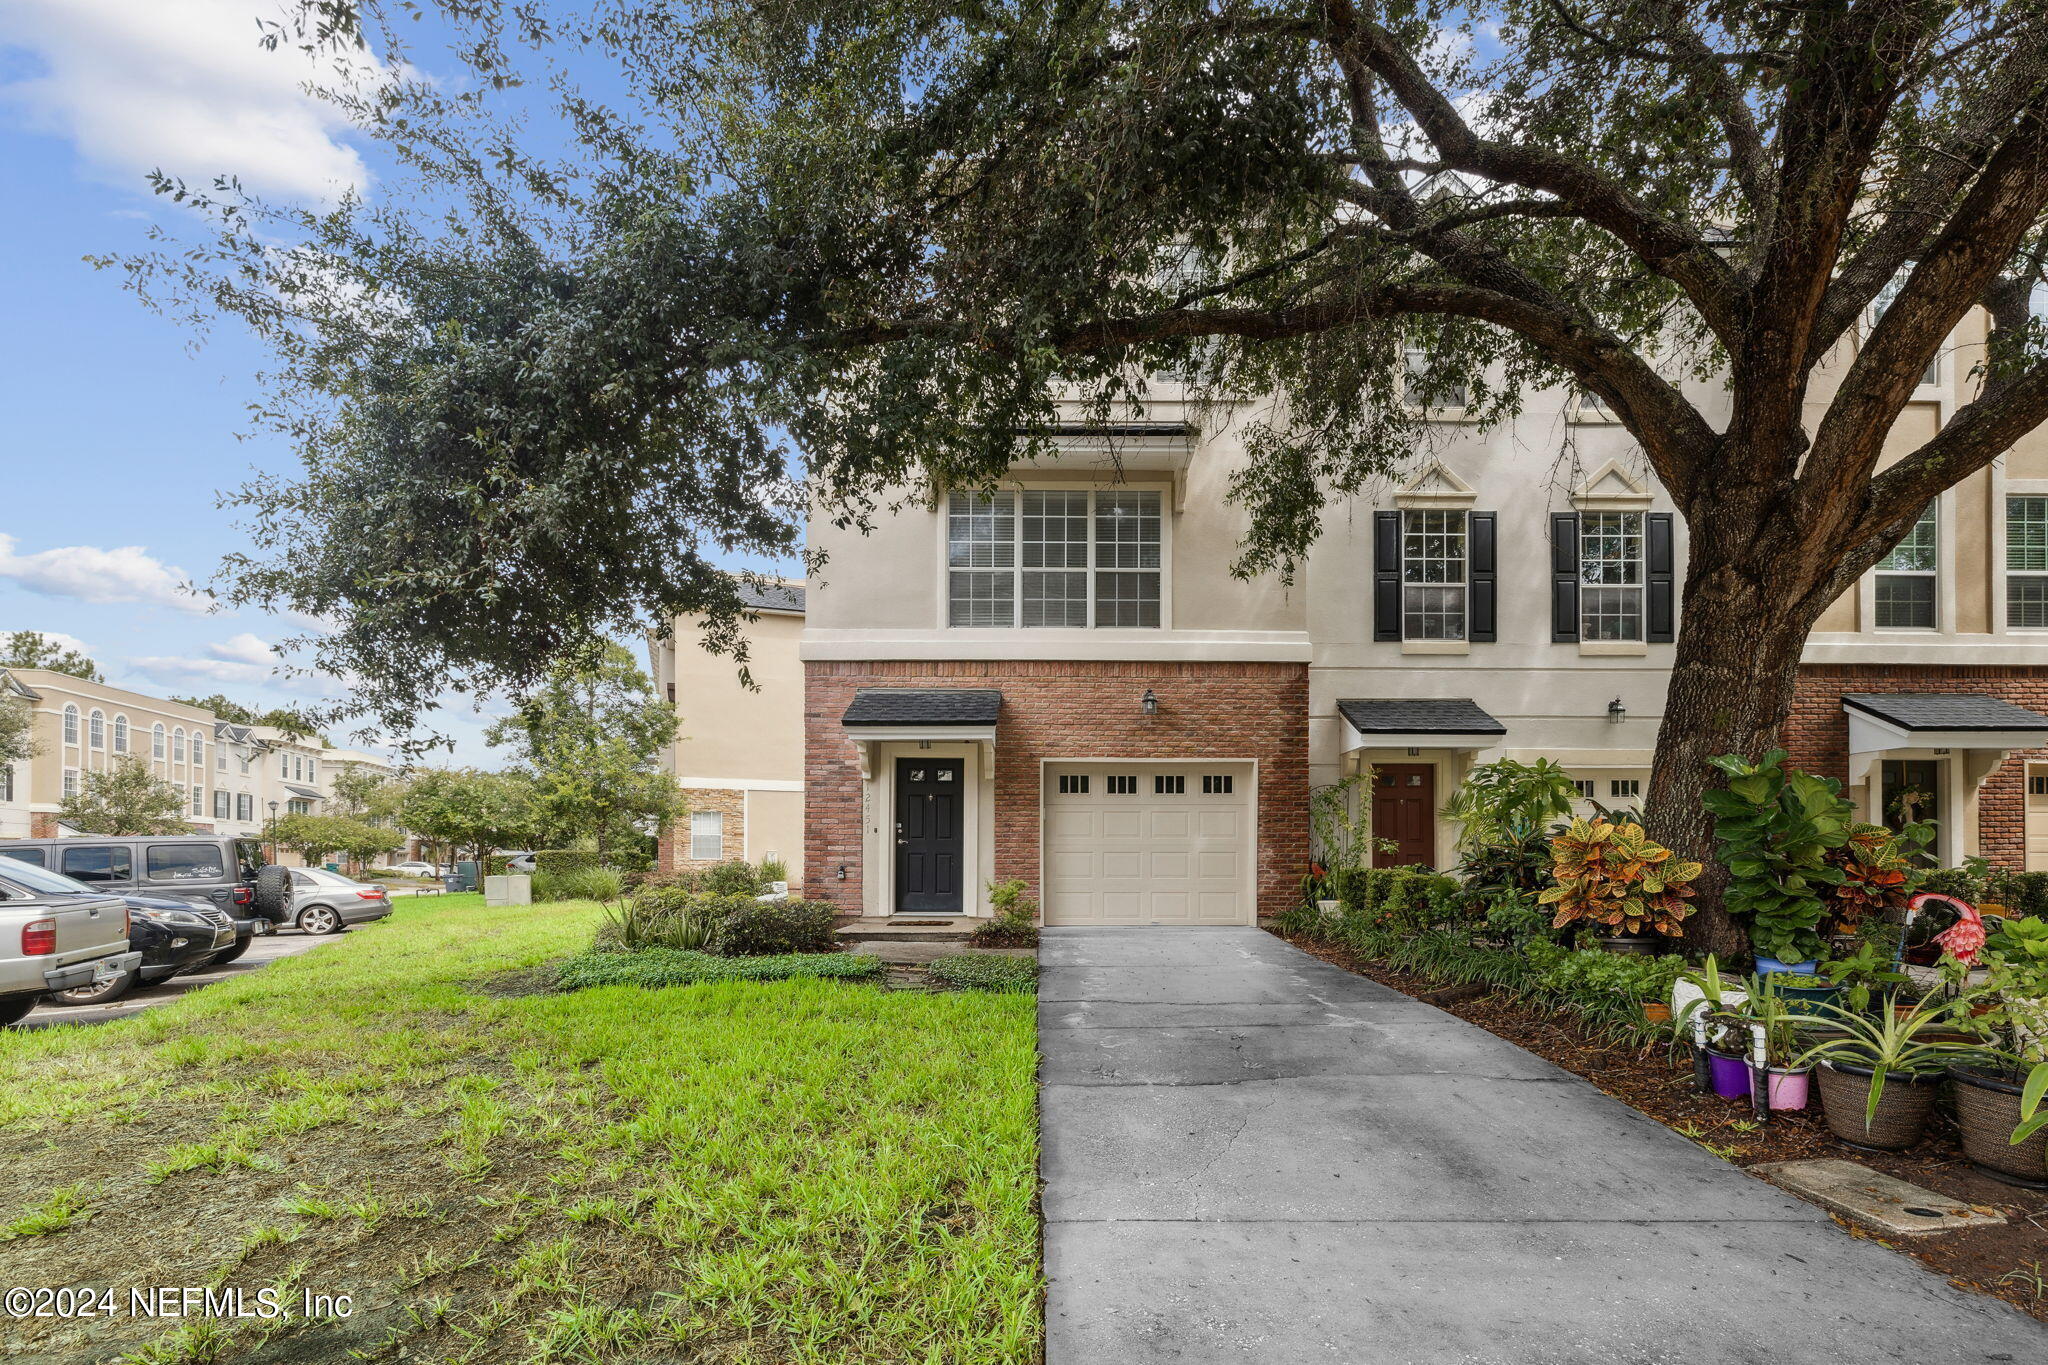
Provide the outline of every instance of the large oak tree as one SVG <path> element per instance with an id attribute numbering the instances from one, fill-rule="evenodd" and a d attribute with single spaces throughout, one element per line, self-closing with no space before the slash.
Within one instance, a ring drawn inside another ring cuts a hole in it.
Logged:
<path id="1" fill-rule="evenodd" d="M 1394 358 L 1419 346 L 1430 386 L 1465 385 L 1484 420 L 1507 420 L 1531 385 L 1563 383 L 1602 399 L 1634 437 L 1691 528 L 1683 612 L 1648 811 L 1657 832 L 1690 856 L 1707 853 L 1706 757 L 1768 747 L 1788 709 L 1801 645 L 1818 614 L 1897 542 L 1927 502 L 2048 418 L 2048 360 L 2026 298 L 2041 276 L 2048 187 L 2048 0 L 1513 1 L 1467 5 L 1253 0 L 807 0 L 547 6 L 440 0 L 466 80 L 392 78 L 333 92 L 416 175 L 416 192 L 295 217 L 220 189 L 196 195 L 222 226 L 208 247 L 131 262 L 144 289 L 244 315 L 279 345 L 277 418 L 304 446 L 306 474 L 249 490 L 272 557 L 239 566 L 239 595 L 344 618 L 325 660 L 365 678 L 392 719 L 446 682 L 529 685 L 547 659 L 634 619 L 706 610 L 724 648 L 737 600 L 710 563 L 719 550 L 779 551 L 795 545 L 782 460 L 793 441 L 827 510 L 856 523 L 894 490 L 981 484 L 1043 448 L 1063 394 L 1106 416 L 1143 404 L 1150 374 L 1184 373 L 1200 399 L 1240 399 L 1252 457 L 1234 490 L 1253 515 L 1241 570 L 1291 573 L 1330 501 L 1410 462 L 1421 436 Z M 1925 444 L 1880 471 L 1880 448 L 1944 340 L 1979 306 L 1994 322 L 1977 396 Z M 378 0 L 316 0 L 276 39 L 394 58 L 400 33 Z M 544 66 L 558 119 L 512 127 L 496 116 Z M 1727 414 L 1710 420 L 1684 381 L 1726 377 Z"/>

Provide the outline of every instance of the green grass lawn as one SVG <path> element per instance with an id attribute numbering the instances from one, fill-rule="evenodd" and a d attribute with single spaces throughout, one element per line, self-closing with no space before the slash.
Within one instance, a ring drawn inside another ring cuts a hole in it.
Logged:
<path id="1" fill-rule="evenodd" d="M 598 911 L 584 903 L 490 910 L 467 896 L 401 901 L 393 917 L 324 946 L 112 1025 L 0 1034 L 0 1284 L 117 1288 L 209 1285 L 353 1296 L 352 1315 L 272 1321 L 0 1320 L 0 1356 L 13 1360 L 252 1361 L 1029 1361 L 1040 1343 L 1033 1009 L 1030 996 L 899 992 L 843 981 L 723 982 L 659 990 L 623 985 L 557 994 L 546 965 L 586 947 Z"/>

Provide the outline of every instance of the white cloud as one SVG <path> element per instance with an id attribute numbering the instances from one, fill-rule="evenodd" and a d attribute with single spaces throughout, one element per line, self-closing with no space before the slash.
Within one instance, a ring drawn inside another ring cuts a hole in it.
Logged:
<path id="1" fill-rule="evenodd" d="M 160 681 L 184 678 L 198 678 L 220 683 L 248 685 L 274 683 L 277 679 L 275 665 L 257 664 L 212 658 L 200 658 L 177 656 L 145 656 L 128 660 L 130 666 Z"/>
<path id="2" fill-rule="evenodd" d="M 60 547 L 25 555 L 15 553 L 17 538 L 0 532 L 0 580 L 10 580 L 37 594 L 95 603 L 131 602 L 172 607 L 201 614 L 209 610 L 208 600 L 184 587 L 185 573 L 154 558 L 140 545 L 107 549 L 89 546 Z"/>
<path id="3" fill-rule="evenodd" d="M 306 81 L 330 82 L 334 58 L 308 56 L 286 41 L 273 51 L 261 47 L 257 19 L 275 19 L 283 7 L 275 0 L 8 0 L 0 6 L 0 40 L 40 59 L 41 71 L 0 87 L 0 95 L 41 127 L 69 138 L 95 167 L 132 185 L 156 168 L 203 186 L 219 175 L 237 176 L 248 189 L 306 199 L 327 200 L 370 179 L 359 152 L 343 138 L 348 125 L 336 109 L 303 90 Z"/>
<path id="4" fill-rule="evenodd" d="M 276 653 L 271 645 L 252 633 L 244 632 L 231 637 L 228 641 L 207 645 L 207 653 L 217 660 L 261 665 L 267 668 L 275 666 Z"/>

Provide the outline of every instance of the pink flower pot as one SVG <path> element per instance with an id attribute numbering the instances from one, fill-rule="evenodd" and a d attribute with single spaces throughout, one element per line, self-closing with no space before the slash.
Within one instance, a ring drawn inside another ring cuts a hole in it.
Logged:
<path id="1" fill-rule="evenodd" d="M 1803 1110 L 1809 1104 L 1811 1070 L 1789 1071 L 1771 1067 L 1768 1083 L 1768 1103 L 1771 1110 Z M 1747 1085 L 1755 1067 L 1745 1063 L 1745 1084 Z"/>

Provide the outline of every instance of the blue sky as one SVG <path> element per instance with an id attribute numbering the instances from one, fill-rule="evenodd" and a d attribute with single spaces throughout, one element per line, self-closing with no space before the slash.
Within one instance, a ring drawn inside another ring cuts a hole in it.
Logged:
<path id="1" fill-rule="evenodd" d="M 377 193 L 373 158 L 300 85 L 308 71 L 301 55 L 261 49 L 256 16 L 276 14 L 277 0 L 7 0 L 0 4 L 0 174 L 9 210 L 0 223 L 0 412 L 0 630 L 33 629 L 82 641 L 114 683 L 158 694 L 225 694 L 259 704 L 322 699 L 321 683 L 277 678 L 269 648 L 305 627 L 257 612 L 210 612 L 178 584 L 210 578 L 222 555 L 248 545 L 219 496 L 259 470 L 292 468 L 292 453 L 272 438 L 245 439 L 265 354 L 248 337 L 224 326 L 196 347 L 194 335 L 123 293 L 119 276 L 86 265 L 85 255 L 143 249 L 152 221 L 176 228 L 181 210 L 150 192 L 145 176 L 155 167 L 202 183 L 226 171 L 263 193 L 319 200 L 347 182 Z M 455 738 L 460 761 L 491 762 L 475 715 L 443 711 L 431 727 Z"/>

